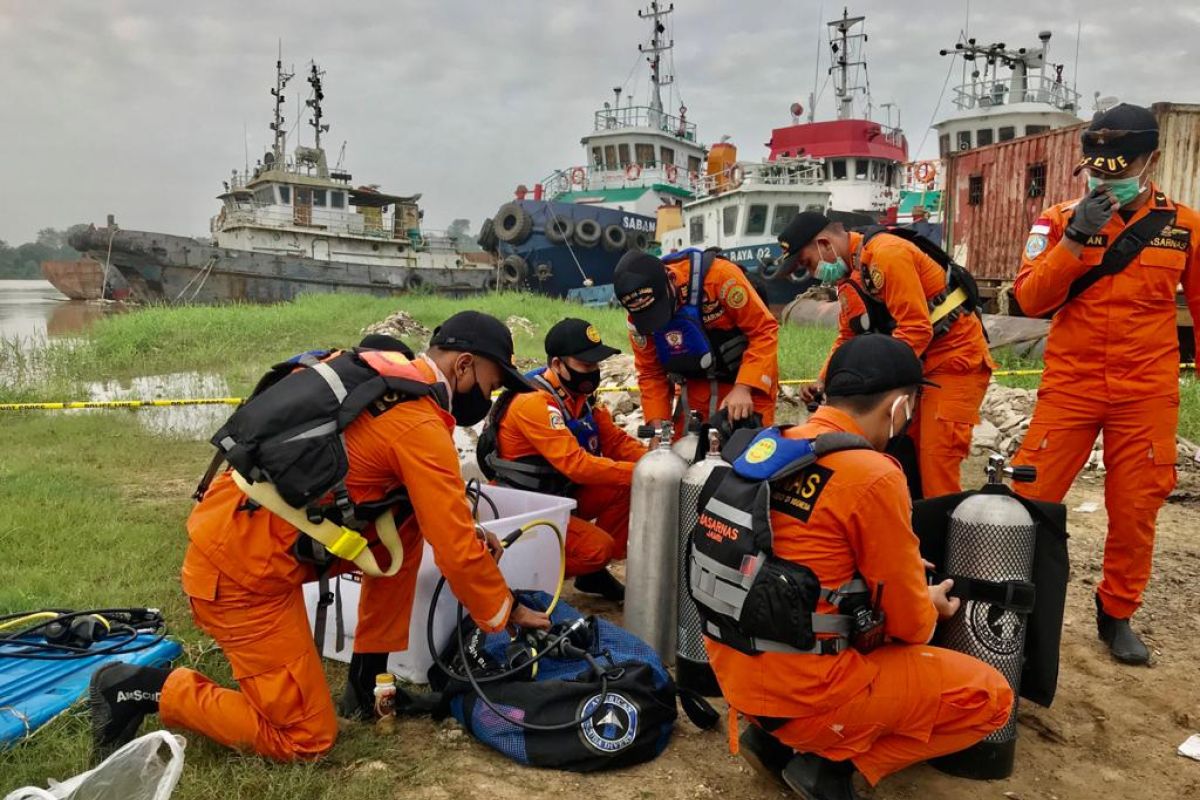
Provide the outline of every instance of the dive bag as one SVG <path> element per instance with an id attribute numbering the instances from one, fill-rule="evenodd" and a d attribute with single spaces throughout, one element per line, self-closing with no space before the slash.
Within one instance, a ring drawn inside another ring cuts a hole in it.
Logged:
<path id="1" fill-rule="evenodd" d="M 629 632 L 605 620 L 594 619 L 585 649 L 607 674 L 607 693 L 601 697 L 600 683 L 586 659 L 543 656 L 534 675 L 481 683 L 483 692 L 505 715 L 531 724 L 554 725 L 580 718 L 580 726 L 557 731 L 531 731 L 500 718 L 481 701 L 468 682 L 452 678 L 436 665 L 428 673 L 431 687 L 442 694 L 442 705 L 434 716 L 452 716 L 477 740 L 521 764 L 579 772 L 589 772 L 626 767 L 652 760 L 666 749 L 677 717 L 675 685 L 654 649 Z M 503 672 L 511 660 L 513 644 L 506 632 L 483 634 L 469 617 L 461 623 L 466 652 L 460 651 L 456 635 L 441 656 L 443 661 L 460 674 L 469 665 L 477 680 Z M 581 619 L 581 613 L 560 600 L 550 615 L 555 626 Z M 537 611 L 548 608 L 551 597 L 544 593 L 520 593 L 519 602 Z"/>
<path id="2" fill-rule="evenodd" d="M 728 330 L 709 330 L 704 327 L 702 308 L 704 280 L 718 253 L 713 249 L 702 251 L 691 248 L 664 257 L 664 263 L 672 263 L 686 258 L 689 262 L 688 293 L 684 303 L 663 329 L 652 334 L 658 360 L 669 375 L 681 378 L 704 378 L 724 382 L 735 381 L 748 343 L 746 335 L 736 328 Z"/>
<path id="3" fill-rule="evenodd" d="M 871 620 L 869 588 L 859 577 L 833 590 L 824 589 L 812 569 L 773 555 L 772 510 L 805 512 L 789 506 L 804 502 L 804 488 L 820 458 L 835 452 L 872 448 L 863 437 L 846 433 L 825 433 L 813 439 L 786 439 L 783 428 L 772 427 L 757 432 L 737 431 L 721 453 L 733 469 L 714 471 L 700 494 L 698 520 L 690 535 L 687 563 L 688 588 L 702 619 L 705 635 L 747 654 L 766 652 L 836 655 L 853 645 L 858 632 L 882 631 L 881 618 Z M 817 613 L 819 599 L 835 605 L 839 614 Z"/>

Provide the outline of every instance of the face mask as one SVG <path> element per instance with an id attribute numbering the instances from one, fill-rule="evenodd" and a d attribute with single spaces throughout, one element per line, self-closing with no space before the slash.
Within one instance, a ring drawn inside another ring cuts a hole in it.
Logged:
<path id="1" fill-rule="evenodd" d="M 574 369 L 563 360 L 562 367 L 568 372 L 566 377 L 557 373 L 561 384 L 566 390 L 572 393 L 582 395 L 591 395 L 599 385 L 600 371 L 598 367 L 592 370 L 580 371 Z"/>
<path id="2" fill-rule="evenodd" d="M 475 425 L 486 417 L 492 405 L 491 398 L 484 393 L 479 383 L 477 375 L 473 372 L 475 379 L 474 387 L 466 392 L 460 392 L 456 389 L 452 396 L 450 409 L 458 427 L 469 427 Z"/>
<path id="3" fill-rule="evenodd" d="M 1089 193 L 1102 185 L 1112 191 L 1120 205 L 1124 206 L 1134 201 L 1143 191 L 1142 177 L 1149 165 L 1148 161 L 1138 175 L 1122 178 L 1100 178 L 1093 176 L 1088 176 L 1087 183 Z"/>
<path id="4" fill-rule="evenodd" d="M 910 425 L 913 414 L 914 397 L 911 395 L 899 397 L 894 401 L 890 411 L 889 424 L 889 444 L 903 437 Z M 895 428 L 895 413 L 898 406 L 904 402 L 905 416 L 905 420 L 901 425 L 898 431 Z"/>
<path id="5" fill-rule="evenodd" d="M 819 262 L 816 271 L 816 276 L 823 284 L 830 285 L 836 283 L 845 277 L 848 273 L 848 268 L 844 260 L 834 252 L 834 259 L 831 261 L 826 261 L 820 251 L 820 245 L 818 242 L 818 256 L 823 259 Z"/>

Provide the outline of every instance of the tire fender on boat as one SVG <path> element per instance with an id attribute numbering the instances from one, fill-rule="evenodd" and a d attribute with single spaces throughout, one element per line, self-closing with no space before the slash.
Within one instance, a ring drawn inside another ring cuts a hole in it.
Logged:
<path id="1" fill-rule="evenodd" d="M 568 241 L 571 237 L 574 231 L 574 222 L 569 218 L 556 216 L 547 220 L 544 230 L 544 234 L 547 240 L 555 244 L 562 244 Z"/>
<path id="2" fill-rule="evenodd" d="M 493 219 L 493 226 L 496 237 L 501 241 L 510 244 L 519 244 L 528 239 L 533 227 L 532 215 L 526 209 L 515 202 L 510 202 L 502 205 Z"/>
<path id="3" fill-rule="evenodd" d="M 528 274 L 528 264 L 524 258 L 515 254 L 510 254 L 500 264 L 500 280 L 502 285 L 519 287 L 523 285 Z"/>
<path id="4" fill-rule="evenodd" d="M 609 225 L 603 229 L 602 242 L 604 249 L 613 252 L 619 252 L 626 249 L 628 242 L 628 235 L 625 229 L 617 225 Z"/>
<path id="5" fill-rule="evenodd" d="M 602 229 L 598 222 L 592 219 L 583 219 L 577 221 L 575 225 L 574 238 L 576 243 L 581 247 L 588 248 L 593 247 L 599 243 L 602 235 Z"/>

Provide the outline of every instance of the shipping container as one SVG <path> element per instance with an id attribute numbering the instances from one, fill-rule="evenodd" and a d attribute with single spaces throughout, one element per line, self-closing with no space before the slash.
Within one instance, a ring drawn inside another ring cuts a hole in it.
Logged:
<path id="1" fill-rule="evenodd" d="M 1082 196 L 1085 188 L 1085 178 L 1071 174 L 1081 157 L 1080 140 L 1083 124 L 991 145 L 952 155 L 948 160 L 944 193 L 946 237 L 951 253 L 981 281 L 992 284 L 1012 282 L 1019 267 L 1022 250 L 1032 224 L 1045 207 Z M 1159 103 L 1151 107 L 1159 118 L 1161 159 L 1150 176 L 1170 198 L 1189 206 L 1200 207 L 1200 104 Z"/>

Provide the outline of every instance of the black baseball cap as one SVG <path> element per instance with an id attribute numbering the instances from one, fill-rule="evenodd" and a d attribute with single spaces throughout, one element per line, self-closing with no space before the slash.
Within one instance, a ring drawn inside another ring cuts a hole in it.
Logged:
<path id="1" fill-rule="evenodd" d="M 876 394 L 911 386 L 924 385 L 939 388 L 937 384 L 924 379 L 922 363 L 910 346 L 896 339 L 882 334 L 864 334 L 852 338 L 839 347 L 831 357 L 826 371 L 825 394 L 829 397 L 844 397 Z"/>
<path id="2" fill-rule="evenodd" d="M 1142 155 L 1157 149 L 1159 141 L 1159 131 L 1156 117 L 1149 109 L 1131 104 L 1122 103 L 1104 112 L 1097 113 L 1087 128 L 1081 133 L 1082 159 L 1073 171 L 1076 175 L 1084 168 L 1107 175 L 1116 175 L 1128 168 L 1129 164 Z"/>
<path id="3" fill-rule="evenodd" d="M 376 333 L 366 335 L 360 342 L 359 347 L 365 349 L 399 352 L 410 360 L 416 357 L 413 351 L 403 341 L 389 335 Z"/>
<path id="4" fill-rule="evenodd" d="M 453 315 L 435 329 L 430 341 L 430 345 L 454 351 L 470 353 L 487 358 L 497 364 L 502 370 L 504 387 L 517 392 L 530 391 L 534 388 L 515 366 L 513 340 L 509 329 L 496 318 L 478 311 L 468 310 Z"/>
<path id="5" fill-rule="evenodd" d="M 600 335 L 595 326 L 585 320 L 574 318 L 566 318 L 555 324 L 548 333 L 545 340 L 545 349 L 548 357 L 573 357 L 589 363 L 598 363 L 614 355 L 620 354 L 620 350 L 602 343 Z"/>
<path id="6" fill-rule="evenodd" d="M 613 278 L 614 292 L 618 301 L 629 312 L 630 319 L 639 334 L 650 335 L 665 327 L 675 313 L 673 300 L 668 288 L 669 277 L 664 263 L 656 257 L 644 252 L 629 250 L 621 257 L 614 271 Z"/>
<path id="7" fill-rule="evenodd" d="M 783 251 L 778 263 L 778 267 L 774 272 L 774 277 L 785 277 L 795 271 L 795 263 L 802 249 L 831 224 L 830 219 L 820 212 L 805 211 L 797 214 L 777 238 Z"/>

